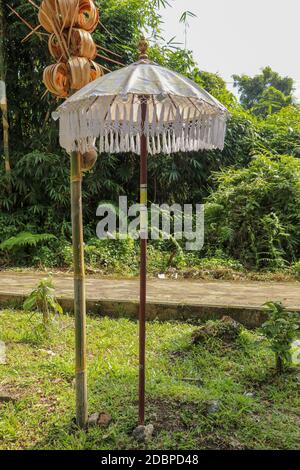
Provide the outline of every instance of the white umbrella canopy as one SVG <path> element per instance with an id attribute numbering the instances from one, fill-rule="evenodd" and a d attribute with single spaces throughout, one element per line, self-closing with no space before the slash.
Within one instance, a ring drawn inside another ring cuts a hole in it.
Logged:
<path id="1" fill-rule="evenodd" d="M 228 113 L 225 107 L 216 99 L 189 79 L 173 71 L 158 65 L 146 59 L 142 59 L 137 62 L 99 78 L 84 87 L 69 98 L 58 108 L 53 117 L 60 120 L 60 145 L 69 152 L 74 151 L 85 153 L 95 146 L 96 139 L 99 139 L 99 153 L 106 152 L 114 153 L 123 152 L 140 153 L 140 137 L 143 132 L 147 138 L 147 149 L 150 154 L 181 152 L 216 149 L 223 149 Z M 144 120 L 142 116 L 142 102 L 147 102 L 147 111 Z"/>

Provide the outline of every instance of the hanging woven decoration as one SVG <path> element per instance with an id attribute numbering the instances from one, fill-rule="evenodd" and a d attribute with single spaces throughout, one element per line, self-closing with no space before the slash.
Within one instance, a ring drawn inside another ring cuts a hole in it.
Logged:
<path id="1" fill-rule="evenodd" d="M 76 25 L 78 25 L 80 29 L 81 28 L 89 32 L 93 32 L 95 29 L 98 23 L 99 19 L 99 11 L 91 0 L 83 0 L 79 2 L 79 15 L 77 20 L 76 21 Z"/>
<path id="2" fill-rule="evenodd" d="M 47 67 L 44 71 L 43 77 L 43 81 L 45 85 L 50 92 L 56 96 L 63 97 L 67 97 L 70 86 L 69 87 L 68 69 L 65 63 L 58 63 L 57 64 L 53 64 Z"/>
<path id="3" fill-rule="evenodd" d="M 78 90 L 90 82 L 103 75 L 103 68 L 94 61 L 97 55 L 97 48 L 91 34 L 95 29 L 99 21 L 99 12 L 92 0 L 43 0 L 39 8 L 38 16 L 40 23 L 49 34 L 48 47 L 51 55 L 58 63 L 47 67 L 44 73 L 43 80 L 47 89 L 56 96 L 63 98 L 69 95 L 71 90 Z"/>
<path id="4" fill-rule="evenodd" d="M 62 46 L 61 41 L 58 40 L 56 35 L 54 33 L 49 36 L 48 44 L 48 48 L 50 52 L 51 55 L 55 60 L 60 61 L 66 58 L 64 50 Z"/>
<path id="5" fill-rule="evenodd" d="M 48 91 L 57 97 L 64 98 L 70 95 L 72 91 L 77 90 L 103 75 L 104 71 L 111 72 L 109 67 L 95 63 L 96 57 L 115 65 L 124 66 L 117 58 L 122 58 L 121 55 L 95 43 L 91 35 L 100 22 L 101 26 L 99 11 L 92 0 L 42 0 L 39 7 L 33 0 L 27 0 L 29 4 L 38 10 L 39 25 L 33 27 L 12 7 L 8 3 L 7 7 L 31 30 L 21 42 L 27 41 L 32 34 L 38 34 L 41 40 L 48 35 L 48 47 L 51 55 L 56 63 L 46 68 L 43 77 L 44 83 Z M 41 26 L 48 32 L 40 32 Z M 66 64 L 59 67 L 54 66 L 58 64 Z M 98 53 L 98 49 L 103 50 L 102 54 Z M 114 55 L 113 59 L 108 54 Z"/>
<path id="6" fill-rule="evenodd" d="M 77 0 L 43 0 L 40 6 L 38 17 L 41 25 L 50 33 L 56 32 L 70 27 L 78 20 L 79 10 L 79 3 L 84 3 Z"/>
<path id="7" fill-rule="evenodd" d="M 70 41 L 70 52 L 72 56 L 85 57 L 89 59 L 95 59 L 97 52 L 96 45 L 90 33 L 84 30 L 80 29 L 73 29 L 71 34 Z"/>
<path id="8" fill-rule="evenodd" d="M 85 85 L 102 75 L 102 70 L 100 66 L 94 62 L 84 57 L 74 57 L 68 60 L 67 65 L 70 71 L 70 88 L 74 90 L 79 90 Z"/>
<path id="9" fill-rule="evenodd" d="M 99 11 L 95 6 L 92 0 L 43 0 L 40 6 L 38 16 L 40 23 L 48 33 L 56 33 L 62 30 L 75 26 L 83 29 L 89 32 L 93 32 L 97 26 L 99 19 Z"/>

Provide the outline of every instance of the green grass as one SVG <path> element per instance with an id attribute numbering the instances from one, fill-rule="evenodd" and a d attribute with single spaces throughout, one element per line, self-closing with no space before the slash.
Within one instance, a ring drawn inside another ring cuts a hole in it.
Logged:
<path id="1" fill-rule="evenodd" d="M 266 343 L 257 334 L 244 330 L 236 343 L 227 345 L 214 338 L 203 344 L 191 346 L 191 334 L 196 327 L 187 323 L 166 323 L 152 322 L 147 325 L 147 420 L 155 425 L 154 439 L 146 446 L 151 449 L 300 449 L 300 406 L 299 393 L 300 371 L 291 371 L 278 378 L 273 370 L 273 356 Z M 91 428 L 87 433 L 73 430 L 71 424 L 74 413 L 73 352 L 73 318 L 64 315 L 53 328 L 50 339 L 45 336 L 39 327 L 41 319 L 38 314 L 31 317 L 23 312 L 6 310 L 0 313 L 1 338 L 7 345 L 7 365 L 0 365 L 0 392 L 14 396 L 15 402 L 0 403 L 0 449 L 132 449 L 145 446 L 136 443 L 130 435 L 137 422 L 137 324 L 126 319 L 88 318 L 89 412 L 106 411 L 112 415 L 112 423 L 106 428 Z M 215 413 L 207 414 L 208 400 L 219 400 L 220 409 Z"/>

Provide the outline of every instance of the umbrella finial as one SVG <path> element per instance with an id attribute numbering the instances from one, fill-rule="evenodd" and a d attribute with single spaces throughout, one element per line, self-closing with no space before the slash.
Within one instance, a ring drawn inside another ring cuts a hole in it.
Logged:
<path id="1" fill-rule="evenodd" d="M 148 55 L 147 52 L 149 45 L 149 44 L 144 35 L 141 35 L 138 45 L 138 49 L 139 49 L 140 53 L 139 60 L 148 59 Z"/>

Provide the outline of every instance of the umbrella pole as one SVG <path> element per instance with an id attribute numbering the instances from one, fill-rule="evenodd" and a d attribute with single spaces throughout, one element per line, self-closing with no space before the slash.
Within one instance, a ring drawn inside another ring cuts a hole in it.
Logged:
<path id="1" fill-rule="evenodd" d="M 140 165 L 140 204 L 145 207 L 141 209 L 140 215 L 141 219 L 140 230 L 141 234 L 140 241 L 140 296 L 139 319 L 139 425 L 144 425 L 145 417 L 145 351 L 146 329 L 145 323 L 146 319 L 146 281 L 147 259 L 147 238 L 148 234 L 147 227 L 147 156 L 147 138 L 144 132 L 144 126 L 147 109 L 147 102 L 142 99 L 141 107 L 142 113 L 142 127 L 141 142 Z"/>
<path id="2" fill-rule="evenodd" d="M 86 360 L 86 311 L 85 288 L 84 254 L 83 243 L 83 230 L 82 207 L 82 181 L 81 154 L 78 152 L 72 152 L 71 157 L 71 204 L 72 226 L 73 255 L 74 265 L 74 303 L 75 325 L 75 348 L 76 370 L 75 380 L 76 392 L 76 423 L 81 428 L 85 428 L 88 419 L 87 404 L 87 383 Z"/>

